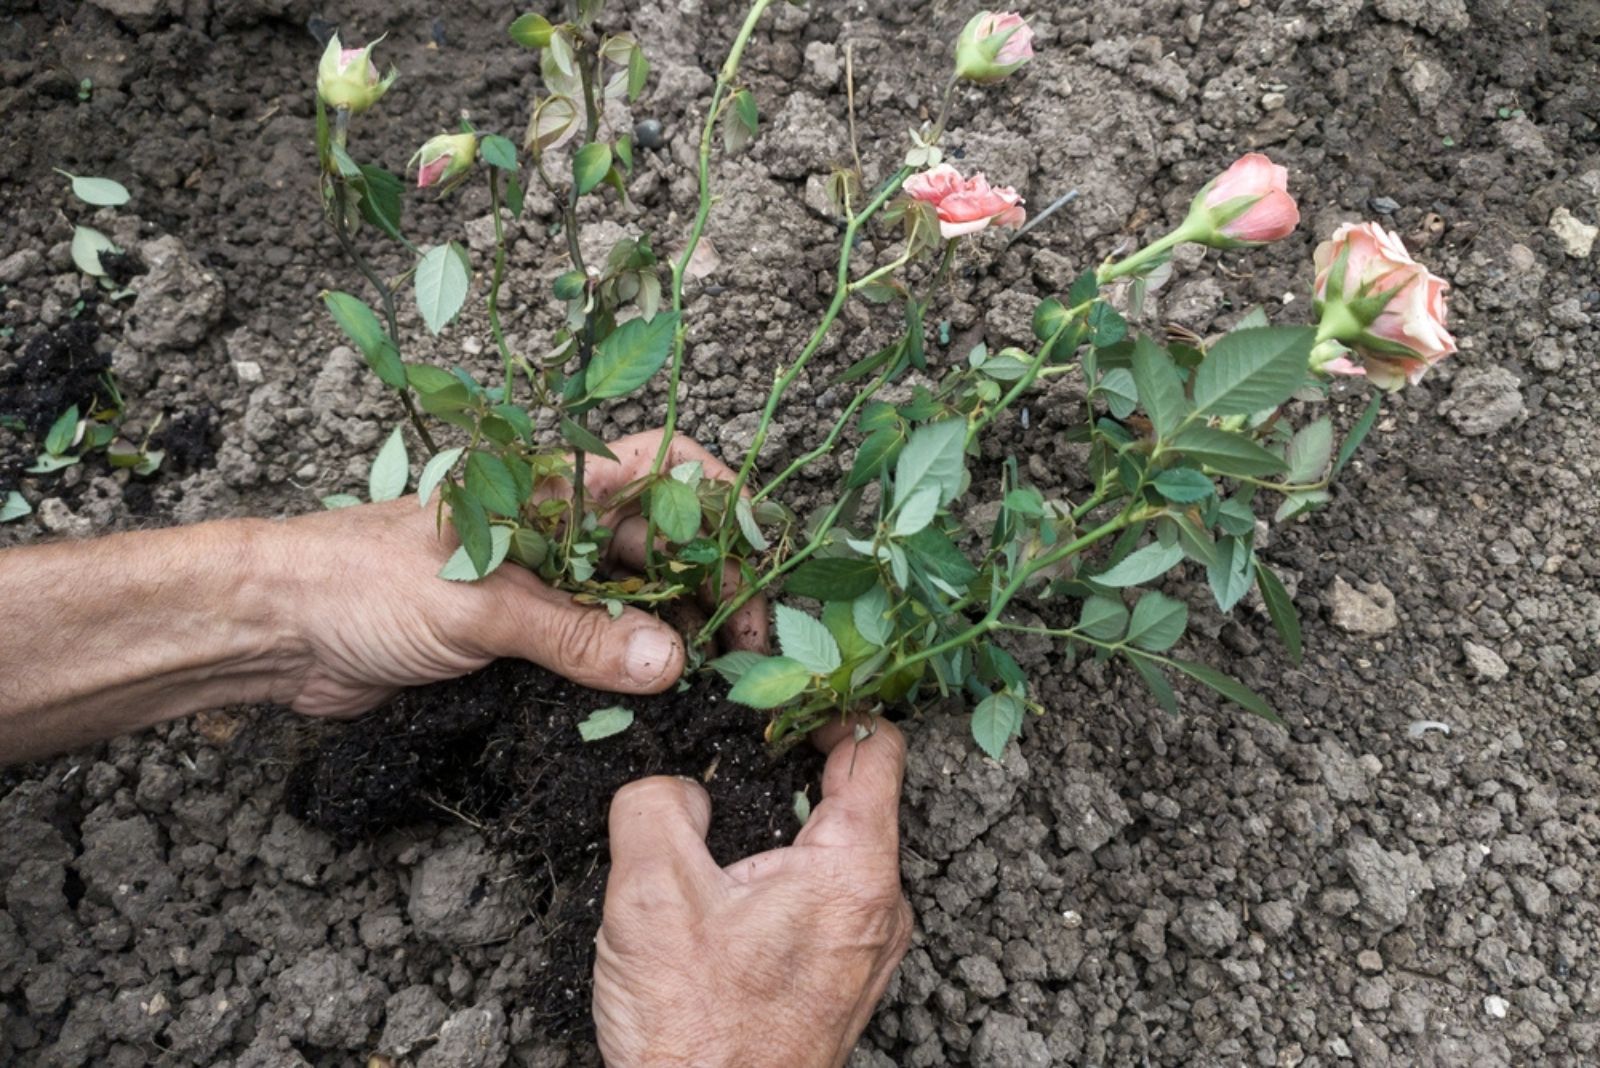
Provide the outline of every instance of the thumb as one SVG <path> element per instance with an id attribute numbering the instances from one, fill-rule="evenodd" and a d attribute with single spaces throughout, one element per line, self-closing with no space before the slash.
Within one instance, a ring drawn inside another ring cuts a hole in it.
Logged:
<path id="1" fill-rule="evenodd" d="M 504 621 L 492 650 L 496 655 L 525 658 L 586 687 L 622 693 L 658 693 L 675 683 L 684 669 L 685 655 L 681 639 L 671 627 L 643 611 L 628 606 L 615 620 L 601 607 L 581 605 L 524 573 L 507 595 L 509 611 L 496 614 Z"/>

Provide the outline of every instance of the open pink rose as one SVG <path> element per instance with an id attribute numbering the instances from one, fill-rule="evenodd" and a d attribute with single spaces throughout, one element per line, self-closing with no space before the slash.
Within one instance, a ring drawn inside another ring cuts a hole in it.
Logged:
<path id="1" fill-rule="evenodd" d="M 909 178 L 903 187 L 908 196 L 933 206 L 939 219 L 941 234 L 947 240 L 980 232 L 992 224 L 1012 228 L 1020 227 L 1026 218 L 1022 197 L 1010 187 L 991 187 L 982 173 L 965 180 L 954 167 L 944 164 Z"/>
<path id="2" fill-rule="evenodd" d="M 1317 271 L 1314 295 L 1322 316 L 1318 339 L 1335 341 L 1351 350 L 1360 362 L 1344 356 L 1317 363 L 1325 373 L 1363 375 L 1385 389 L 1398 389 L 1408 381 L 1415 385 L 1429 368 L 1458 350 L 1447 328 L 1446 282 L 1412 259 L 1398 236 L 1373 223 L 1343 225 L 1313 253 Z"/>

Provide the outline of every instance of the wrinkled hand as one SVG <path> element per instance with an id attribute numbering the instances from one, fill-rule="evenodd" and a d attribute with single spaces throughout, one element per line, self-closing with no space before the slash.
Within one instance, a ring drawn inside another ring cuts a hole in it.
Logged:
<path id="1" fill-rule="evenodd" d="M 291 576 L 288 611 L 301 648 L 291 706 L 311 715 L 348 715 L 371 709 L 400 688 L 461 676 L 501 657 L 525 658 L 591 688 L 628 693 L 662 692 L 679 678 L 686 660 L 682 640 L 672 628 L 646 612 L 629 607 L 614 621 L 603 608 L 578 605 L 522 568 L 508 564 L 476 583 L 451 582 L 434 576 L 458 545 L 449 525 L 437 530 L 435 507 L 420 508 L 414 495 L 394 501 L 327 512 L 276 525 L 268 536 L 283 572 Z M 603 506 L 626 486 L 649 473 L 662 437 L 659 430 L 625 437 L 611 446 L 620 463 L 589 456 L 586 463 L 585 492 Z M 642 569 L 647 526 L 634 507 L 631 514 L 613 511 L 604 520 L 614 531 L 612 563 L 623 568 Z M 756 597 L 731 620 L 724 639 L 733 647 L 763 649 L 767 630 L 767 605 Z M 679 436 L 673 440 L 666 466 L 698 459 L 708 478 L 733 481 L 734 473 L 692 440 Z"/>
<path id="2" fill-rule="evenodd" d="M 706 791 L 688 780 L 658 777 L 630 784 L 616 795 L 610 812 L 611 871 L 597 948 L 593 1007 L 600 1049 L 608 1068 L 836 1068 L 843 1065 L 908 946 L 913 916 L 900 890 L 897 820 L 905 745 L 895 726 L 882 721 L 874 734 L 855 745 L 849 726 L 826 727 L 818 744 L 831 745 L 820 802 L 793 844 L 719 869 L 703 842 L 712 816 Z"/>

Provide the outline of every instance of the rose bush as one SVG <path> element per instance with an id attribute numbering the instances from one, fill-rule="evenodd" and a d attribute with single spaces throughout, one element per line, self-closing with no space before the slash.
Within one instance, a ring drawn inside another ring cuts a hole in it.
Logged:
<path id="1" fill-rule="evenodd" d="M 1283 239 L 1300 221 L 1287 170 L 1257 152 L 1243 156 L 1199 190 L 1184 221 L 1140 248 L 1085 265 L 1073 285 L 1038 302 L 1030 346 L 943 353 L 928 338 L 957 259 L 991 228 L 1020 228 L 1026 216 L 1021 194 L 943 163 L 943 138 L 961 85 L 1014 77 L 1032 57 L 1032 31 L 1018 14 L 981 12 L 963 28 L 937 119 L 915 130 L 903 162 L 874 181 L 859 161 L 827 179 L 841 231 L 834 290 L 813 331 L 795 352 L 762 354 L 775 368 L 745 455 L 727 468 L 669 456 L 686 376 L 692 372 L 686 278 L 715 212 L 713 153 L 741 151 L 760 132 L 760 105 L 738 76 L 743 55 L 772 0 L 754 0 L 713 86 L 696 158 L 699 204 L 669 263 L 646 237 L 623 236 L 601 257 L 586 257 L 580 234 L 583 198 L 624 195 L 636 160 L 630 124 L 602 122 L 601 99 L 623 108 L 646 91 L 650 67 L 636 39 L 598 29 L 600 0 L 579 0 L 564 23 L 528 13 L 511 24 L 512 37 L 539 52 L 542 82 L 520 150 L 504 135 L 473 130 L 431 140 L 419 153 L 418 186 L 443 188 L 478 175 L 487 185 L 496 245 L 481 265 L 458 240 L 416 245 L 401 231 L 400 179 L 349 152 L 350 119 L 379 84 L 354 60 L 319 82 L 318 139 L 324 201 L 334 233 L 382 304 L 382 316 L 351 293 L 326 293 L 327 307 L 400 402 L 427 457 L 417 482 L 418 502 L 452 527 L 461 546 L 440 577 L 472 582 L 503 566 L 521 566 L 600 613 L 706 594 L 714 608 L 691 642 L 691 657 L 725 676 L 733 699 L 768 713 L 767 737 L 784 745 L 831 717 L 956 696 L 972 701 L 974 738 L 996 758 L 1040 704 L 1007 641 L 1020 635 L 1057 640 L 1069 656 L 1119 657 L 1146 682 L 1162 708 L 1178 709 L 1172 678 L 1183 675 L 1266 717 L 1269 701 L 1178 648 L 1187 635 L 1190 606 L 1157 588 L 1177 568 L 1203 575 L 1216 609 L 1226 614 L 1257 589 L 1291 657 L 1301 656 L 1300 628 L 1289 593 L 1257 551 L 1258 510 L 1284 523 L 1329 501 L 1328 488 L 1377 418 L 1380 392 L 1338 443 L 1332 418 L 1315 410 L 1342 372 L 1394 389 L 1455 348 L 1444 326 L 1444 283 L 1411 260 L 1394 236 L 1371 224 L 1343 228 L 1317 252 L 1316 326 L 1275 326 L 1256 308 L 1211 340 L 1139 329 L 1141 306 L 1177 247 L 1189 242 L 1229 250 Z M 370 266 L 355 230 L 365 224 L 417 257 L 408 282 L 426 328 L 440 334 L 463 313 L 476 269 L 485 278 L 483 319 L 502 364 L 498 382 L 404 359 L 395 288 Z M 522 216 L 525 181 L 541 183 L 560 209 L 566 263 L 547 281 L 563 312 L 554 335 L 514 344 L 500 322 L 508 221 Z M 778 411 L 853 300 L 876 309 L 889 342 L 835 375 L 843 409 L 779 466 L 764 451 Z M 1002 415 L 1065 375 L 1081 386 L 1067 439 L 1085 446 L 1091 489 L 1066 501 L 1029 484 L 1012 449 L 1038 450 L 1042 443 L 994 433 Z M 662 380 L 665 434 L 647 473 L 598 504 L 584 495 L 587 458 L 614 456 L 589 427 L 590 414 Z M 775 596 L 776 655 L 738 652 L 712 659 L 718 629 L 758 595 Z M 847 458 L 837 487 L 802 521 L 781 502 L 790 480 L 839 454 Z M 395 497 L 411 482 L 406 434 L 397 427 L 375 463 L 372 485 Z M 632 572 L 607 569 L 619 537 L 636 547 Z M 609 517 L 632 515 L 625 536 Z"/>

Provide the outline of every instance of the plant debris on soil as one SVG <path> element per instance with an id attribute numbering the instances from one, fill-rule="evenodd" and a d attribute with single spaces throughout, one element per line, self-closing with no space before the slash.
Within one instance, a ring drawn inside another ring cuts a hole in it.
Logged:
<path id="1" fill-rule="evenodd" d="M 654 775 L 678 775 L 703 783 L 713 802 L 707 848 L 721 865 L 790 842 L 800 826 L 792 805 L 796 794 L 819 797 L 821 756 L 804 746 L 776 756 L 761 743 L 762 714 L 725 700 L 726 686 L 713 675 L 696 675 L 689 684 L 660 695 L 630 698 L 589 690 L 524 661 L 502 660 L 473 675 L 404 692 L 384 708 L 326 733 L 290 774 L 285 794 L 287 810 L 347 844 L 445 813 L 480 827 L 491 845 L 519 861 L 529 884 L 530 908 L 542 915 L 547 934 L 540 947 L 544 960 L 525 995 L 552 1037 L 593 1031 L 588 1011 L 596 932 L 609 864 L 605 848 L 607 814 L 612 796 L 628 782 Z M 621 704 L 635 714 L 633 724 L 619 734 L 587 743 L 577 724 L 596 710 Z"/>

